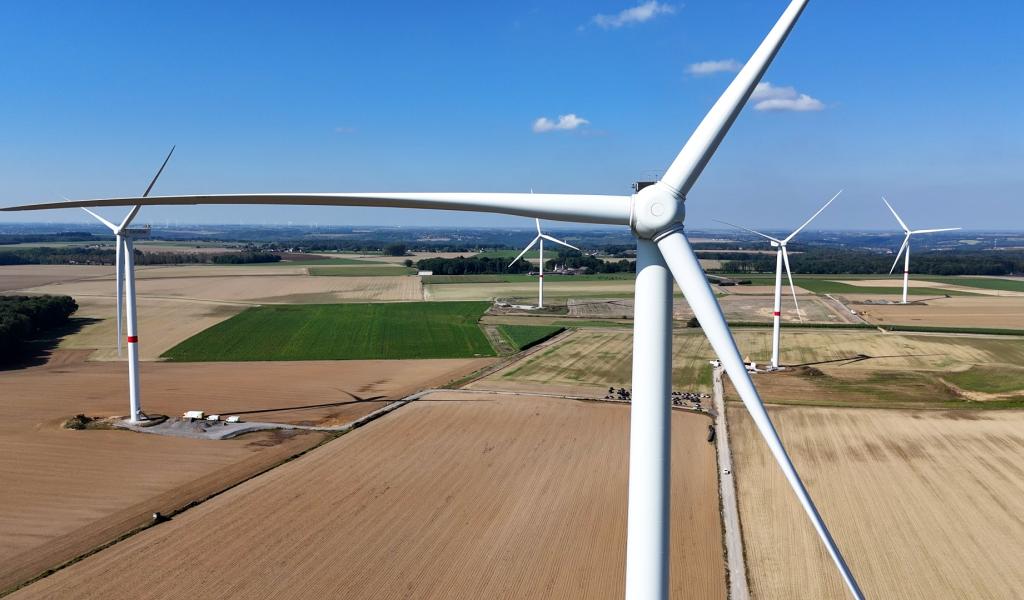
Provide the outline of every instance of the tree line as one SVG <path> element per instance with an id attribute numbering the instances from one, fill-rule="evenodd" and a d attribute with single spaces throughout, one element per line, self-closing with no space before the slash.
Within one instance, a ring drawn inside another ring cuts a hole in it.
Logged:
<path id="1" fill-rule="evenodd" d="M 35 248 L 22 248 L 0 251 L 0 265 L 57 264 L 75 264 L 114 265 L 116 260 L 116 251 L 111 247 L 37 247 Z M 134 254 L 135 263 L 141 265 L 186 264 L 200 264 L 204 263 L 227 264 L 263 263 L 280 261 L 281 257 L 276 254 L 255 250 L 249 250 L 233 253 L 167 252 L 152 252 L 135 249 Z"/>
<path id="2" fill-rule="evenodd" d="M 926 251 L 912 253 L 912 271 L 919 274 L 936 275 L 1014 275 L 1024 273 L 1024 252 L 1004 251 Z M 797 274 L 888 274 L 896 258 L 895 254 L 882 254 L 875 252 L 845 249 L 811 248 L 799 254 L 790 253 L 791 271 Z M 776 260 L 774 255 L 758 254 L 724 262 L 721 272 L 746 273 L 775 272 Z M 895 270 L 901 270 L 902 259 Z"/>
<path id="3" fill-rule="evenodd" d="M 36 338 L 45 331 L 67 323 L 68 319 L 78 308 L 77 303 L 70 296 L 44 296 L 0 296 L 0 362 L 9 362 L 23 357 L 27 348 L 27 342 Z"/>
<path id="4" fill-rule="evenodd" d="M 534 269 L 528 261 L 521 260 L 510 266 L 508 258 L 476 257 L 459 257 L 450 259 L 438 258 L 421 259 L 415 263 L 419 270 L 430 270 L 436 275 L 464 275 L 487 274 L 514 274 L 527 273 Z"/>

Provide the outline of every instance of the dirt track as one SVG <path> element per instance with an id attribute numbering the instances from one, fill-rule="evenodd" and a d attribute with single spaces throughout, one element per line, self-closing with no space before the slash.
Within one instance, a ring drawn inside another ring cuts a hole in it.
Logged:
<path id="1" fill-rule="evenodd" d="M 462 396 L 419 401 L 234 489 L 165 524 L 152 528 L 16 593 L 12 598 L 156 598 L 161 597 L 256 598 L 621 598 L 624 579 L 628 407 L 550 399 L 486 398 L 471 401 Z M 705 441 L 707 417 L 674 413 L 673 547 L 672 580 L 673 598 L 724 598 L 725 592 L 713 446 Z"/>
<path id="2" fill-rule="evenodd" d="M 63 361 L 70 354 L 62 352 L 46 367 L 0 372 L 0 555 L 0 590 L 89 550 L 145 523 L 153 510 L 168 511 L 222 489 L 319 442 L 319 434 L 297 436 L 263 433 L 221 442 L 189 440 L 116 431 L 70 431 L 59 428 L 64 419 L 78 413 L 101 416 L 127 413 L 126 370 L 124 363 Z M 205 364 L 142 363 L 143 409 L 153 413 L 178 414 L 188 409 L 241 414 L 244 419 L 334 425 L 347 422 L 385 405 L 372 397 L 396 398 L 421 388 L 439 385 L 490 362 L 486 360 L 471 360 Z M 355 401 L 346 391 L 368 400 Z"/>

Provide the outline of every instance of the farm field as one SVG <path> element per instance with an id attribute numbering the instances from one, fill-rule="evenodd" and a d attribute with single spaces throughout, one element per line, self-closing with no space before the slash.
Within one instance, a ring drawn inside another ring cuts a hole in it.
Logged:
<path id="1" fill-rule="evenodd" d="M 867 285 L 864 277 L 860 277 L 845 275 L 831 275 L 826 278 L 820 276 L 814 277 L 799 275 L 793 277 L 795 286 L 807 291 L 820 294 L 830 293 L 835 294 L 902 294 L 902 278 L 883 279 L 879 280 L 877 275 L 866 276 L 873 278 L 872 285 Z M 952 286 L 932 285 L 910 286 L 907 295 L 928 296 L 942 296 L 946 294 L 957 296 L 970 296 L 979 294 L 979 290 L 957 289 L 944 289 Z M 743 279 L 750 280 L 754 286 L 774 286 L 774 276 L 759 275 L 747 276 L 739 275 Z"/>
<path id="2" fill-rule="evenodd" d="M 423 284 L 430 285 L 469 283 L 513 283 L 532 282 L 536 284 L 538 279 L 536 275 L 520 274 L 481 274 L 477 275 L 432 275 L 423 277 Z M 583 275 L 567 275 L 548 273 L 544 275 L 546 283 L 555 282 L 587 282 L 600 281 L 635 280 L 635 273 L 606 273 Z"/>
<path id="3" fill-rule="evenodd" d="M 322 441 L 321 434 L 259 433 L 223 441 L 192 440 L 119 431 L 71 431 L 59 427 L 65 419 L 78 413 L 101 416 L 127 413 L 126 365 L 117 363 L 75 362 L 71 356 L 42 367 L 0 373 L 0 470 L 5 485 L 0 486 L 0 591 L 146 523 L 154 509 L 166 513 L 221 490 Z M 419 389 L 442 385 L 490 363 L 489 359 L 455 360 L 173 364 L 142 363 L 143 408 L 150 413 L 177 415 L 189 410 L 241 415 L 243 419 L 340 426 Z"/>
<path id="4" fill-rule="evenodd" d="M 632 332 L 618 330 L 580 329 L 566 336 L 559 343 L 543 349 L 523 360 L 467 386 L 478 389 L 503 389 L 519 391 L 548 392 L 554 389 L 574 394 L 604 396 L 608 387 L 631 387 Z M 693 333 L 676 331 L 673 340 L 673 389 L 711 392 L 710 365 L 704 355 L 711 356 L 711 350 L 699 329 Z"/>
<path id="5" fill-rule="evenodd" d="M 158 360 L 164 352 L 205 329 L 244 310 L 246 305 L 215 302 L 153 298 L 140 298 L 137 303 L 140 338 L 139 348 L 140 360 Z M 119 358 L 117 352 L 115 301 L 112 293 L 109 297 L 75 296 L 80 309 L 72 317 L 87 320 L 87 324 L 78 331 L 63 338 L 58 348 L 72 350 L 95 350 L 88 355 L 88 360 L 120 360 L 126 357 L 128 353 Z"/>
<path id="6" fill-rule="evenodd" d="M 1024 329 L 1024 297 L 985 297 L 961 297 L 928 299 L 925 304 L 852 305 L 864 318 L 872 323 L 883 325 L 895 324 L 967 328 L 985 328 Z M 846 295 L 847 299 L 852 301 L 864 300 L 863 296 Z"/>
<path id="7" fill-rule="evenodd" d="M 1024 292 L 1024 278 L 1018 277 L 995 277 L 979 276 L 975 277 L 967 276 L 950 276 L 946 277 L 923 275 L 918 279 L 954 285 L 997 291 L 1001 291 Z"/>
<path id="8" fill-rule="evenodd" d="M 137 295 L 141 301 L 146 297 L 169 298 L 208 301 L 261 303 L 320 303 L 333 302 L 421 300 L 420 282 L 417 277 L 310 277 L 305 274 L 287 275 L 278 270 L 279 276 L 263 273 L 211 276 L 195 270 L 212 267 L 192 267 L 189 272 L 176 269 L 159 269 L 140 271 L 137 281 Z M 113 297 L 115 291 L 113 277 L 109 279 L 92 279 L 34 287 L 26 290 L 35 293 L 67 294 L 75 297 L 82 296 Z M 231 267 L 235 270 L 248 267 Z M 267 267 L 251 267 L 262 270 Z"/>
<path id="9" fill-rule="evenodd" d="M 309 266 L 309 275 L 318 276 L 365 277 L 392 276 L 401 276 L 416 275 L 416 270 L 400 266 Z"/>
<path id="10" fill-rule="evenodd" d="M 529 280 L 517 283 L 492 283 L 482 284 L 478 283 L 431 285 L 424 286 L 424 298 L 428 300 L 450 301 L 455 300 L 493 300 L 499 298 L 516 298 L 531 299 L 535 304 L 538 287 L 535 277 Z M 545 298 L 618 297 L 633 297 L 634 280 L 604 280 L 598 281 L 575 280 L 545 282 Z"/>
<path id="11" fill-rule="evenodd" d="M 14 293 L 18 290 L 53 284 L 96 278 L 109 278 L 113 286 L 115 268 L 111 266 L 75 265 L 5 265 L 0 267 L 0 292 Z"/>
<path id="12" fill-rule="evenodd" d="M 944 280 L 924 279 L 919 280 L 911 279 L 908 283 L 908 292 L 914 288 L 931 288 L 949 292 L 967 293 L 973 295 L 1012 296 L 1024 296 L 1024 292 L 1007 290 L 999 288 L 1008 287 L 993 283 L 992 285 L 998 287 L 986 287 L 958 284 L 956 278 L 949 278 Z M 844 281 L 844 283 L 858 287 L 885 287 L 891 280 L 868 280 L 858 280 Z M 896 287 L 902 290 L 902 283 L 901 279 Z M 973 281 L 967 279 L 963 281 Z M 998 280 L 988 280 L 994 282 Z"/>
<path id="13" fill-rule="evenodd" d="M 1024 411 L 915 411 L 771 406 L 770 413 L 810 491 L 868 597 L 930 600 L 936 598 L 1017 598 L 1024 587 L 1024 572 L 1017 567 L 1024 548 L 1024 477 L 1018 462 L 1024 449 Z M 816 598 L 837 600 L 849 597 L 835 569 L 741 404 L 729 403 L 728 414 L 750 586 L 754 598 Z"/>
<path id="14" fill-rule="evenodd" d="M 477 322 L 490 305 L 480 302 L 449 302 L 445 303 L 403 303 L 273 306 L 253 307 L 196 335 L 168 351 L 164 357 L 181 361 L 406 359 L 413 358 L 457 358 L 494 355 L 494 351 Z"/>
<path id="15" fill-rule="evenodd" d="M 557 326 L 533 325 L 499 325 L 498 329 L 516 350 L 520 350 L 537 344 L 556 335 L 565 329 Z"/>
<path id="16" fill-rule="evenodd" d="M 771 296 L 750 296 L 731 293 L 717 298 L 727 319 L 733 322 L 771 322 L 772 301 Z M 633 298 L 607 299 L 581 299 L 571 298 L 566 301 L 569 316 L 588 319 L 601 318 L 624 318 L 631 319 L 633 315 Z M 804 322 L 815 323 L 844 323 L 857 322 L 853 316 L 824 299 L 815 297 L 806 297 L 799 300 L 801 314 Z M 684 298 L 676 298 L 673 308 L 673 319 L 678 320 L 687 320 L 694 316 Z M 781 319 L 785 322 L 798 322 L 799 318 L 791 297 L 783 297 Z"/>
<path id="17" fill-rule="evenodd" d="M 134 536 L 15 593 L 11 599 L 45 598 L 267 597 L 558 598 L 621 598 L 624 585 L 628 410 L 625 406 L 541 398 L 438 394 L 416 402 L 225 493 L 165 523 Z M 725 587 L 714 450 L 705 440 L 708 419 L 701 415 L 674 413 L 673 424 L 672 598 L 724 598 Z M 214 531 L 245 532 L 241 535 L 210 535 Z"/>

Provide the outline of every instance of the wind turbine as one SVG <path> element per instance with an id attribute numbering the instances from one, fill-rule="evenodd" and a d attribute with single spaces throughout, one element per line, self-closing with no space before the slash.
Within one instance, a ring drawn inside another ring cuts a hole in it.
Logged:
<path id="1" fill-rule="evenodd" d="M 777 247 L 774 299 L 771 369 L 775 370 L 779 369 L 780 328 L 781 310 L 782 269 L 784 265 L 789 282 L 798 318 L 802 323 L 802 316 L 799 308 L 788 257 L 787 244 L 833 202 L 842 193 L 842 189 L 799 227 L 788 236 L 781 240 L 746 227 L 722 221 L 717 221 L 750 232 L 769 240 L 772 247 Z"/>
<path id="2" fill-rule="evenodd" d="M 133 238 L 148 237 L 150 229 L 128 229 L 129 225 L 141 209 L 141 205 L 135 204 L 120 225 L 116 225 L 85 207 L 83 209 L 110 229 L 115 234 L 116 246 L 116 295 L 117 341 L 118 355 L 121 356 L 122 316 L 123 305 L 127 295 L 127 339 L 129 354 L 129 368 L 130 422 L 138 422 L 147 419 L 141 409 L 140 398 L 138 360 L 138 341 Z M 147 198 L 174 151 L 173 145 L 170 151 L 143 194 L 141 198 Z"/>
<path id="3" fill-rule="evenodd" d="M 905 238 L 897 254 L 889 274 L 891 275 L 899 261 L 901 253 L 905 260 L 903 275 L 903 283 L 902 304 L 908 304 L 908 298 L 909 268 L 910 240 L 912 235 L 917 234 L 933 233 L 960 230 L 960 227 L 916 230 L 910 230 L 909 228 L 896 212 L 890 203 L 882 196 L 882 200 L 892 213 L 905 233 Z"/>
<path id="4" fill-rule="evenodd" d="M 538 275 L 539 287 L 538 308 L 543 308 L 544 260 L 544 240 L 548 240 L 572 249 L 579 250 L 579 248 L 548 235 L 542 233 L 539 219 L 535 219 L 537 231 L 537 235 L 530 243 L 509 265 L 510 267 L 522 258 L 534 245 L 539 243 L 539 257 L 540 265 Z"/>
<path id="5" fill-rule="evenodd" d="M 87 206 L 174 205 L 220 204 L 235 205 L 268 204 L 388 207 L 484 212 L 572 222 L 628 226 L 637 240 L 637 266 L 633 344 L 626 569 L 626 597 L 632 600 L 669 598 L 670 409 L 672 308 L 672 278 L 678 284 L 741 399 L 854 598 L 864 597 L 789 457 L 758 394 L 703 270 L 684 232 L 685 200 L 803 11 L 808 0 L 791 0 L 781 17 L 692 134 L 660 180 L 629 196 L 508 193 L 292 193 L 205 195 L 95 199 L 10 207 L 2 210 L 34 210 Z"/>

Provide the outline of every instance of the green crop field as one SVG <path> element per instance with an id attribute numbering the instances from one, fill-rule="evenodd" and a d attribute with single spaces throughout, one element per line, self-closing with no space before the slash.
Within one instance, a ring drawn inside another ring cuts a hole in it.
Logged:
<path id="1" fill-rule="evenodd" d="M 513 325 L 503 324 L 498 326 L 499 330 L 506 339 L 518 350 L 522 350 L 528 348 L 546 340 L 564 331 L 564 327 L 541 325 Z"/>
<path id="2" fill-rule="evenodd" d="M 870 286 L 855 286 L 838 281 L 814 277 L 794 276 L 794 285 L 814 293 L 869 294 L 889 295 L 902 293 L 902 281 L 894 279 L 892 287 Z M 907 290 L 909 295 L 926 296 L 970 296 L 977 295 L 970 292 L 932 288 L 911 287 Z M 742 279 L 750 280 L 753 285 L 774 285 L 774 276 L 743 276 Z M 857 277 L 842 275 L 833 275 L 829 277 L 840 279 L 864 279 L 864 277 Z M 788 285 L 788 281 L 784 278 L 784 285 Z M 881 276 L 873 276 L 877 279 Z"/>
<path id="3" fill-rule="evenodd" d="M 496 355 L 477 322 L 490 305 L 486 302 L 416 302 L 409 303 L 303 305 L 287 305 L 254 307 L 203 331 L 166 352 L 163 356 L 176 361 L 235 361 L 459 358 Z"/>
<path id="4" fill-rule="evenodd" d="M 993 290 L 1005 291 L 1024 292 L 1024 279 L 1005 279 L 981 277 L 944 276 L 923 276 L 919 279 L 947 284 Z"/>
<path id="5" fill-rule="evenodd" d="M 960 388 L 969 391 L 998 394 L 1024 391 L 1024 368 L 1005 365 L 975 365 L 964 371 L 954 372 L 946 374 L 944 378 Z"/>
<path id="6" fill-rule="evenodd" d="M 386 276 L 402 276 L 415 275 L 416 271 L 415 269 L 399 266 L 309 266 L 309 274 L 315 276 L 371 277 Z"/>

